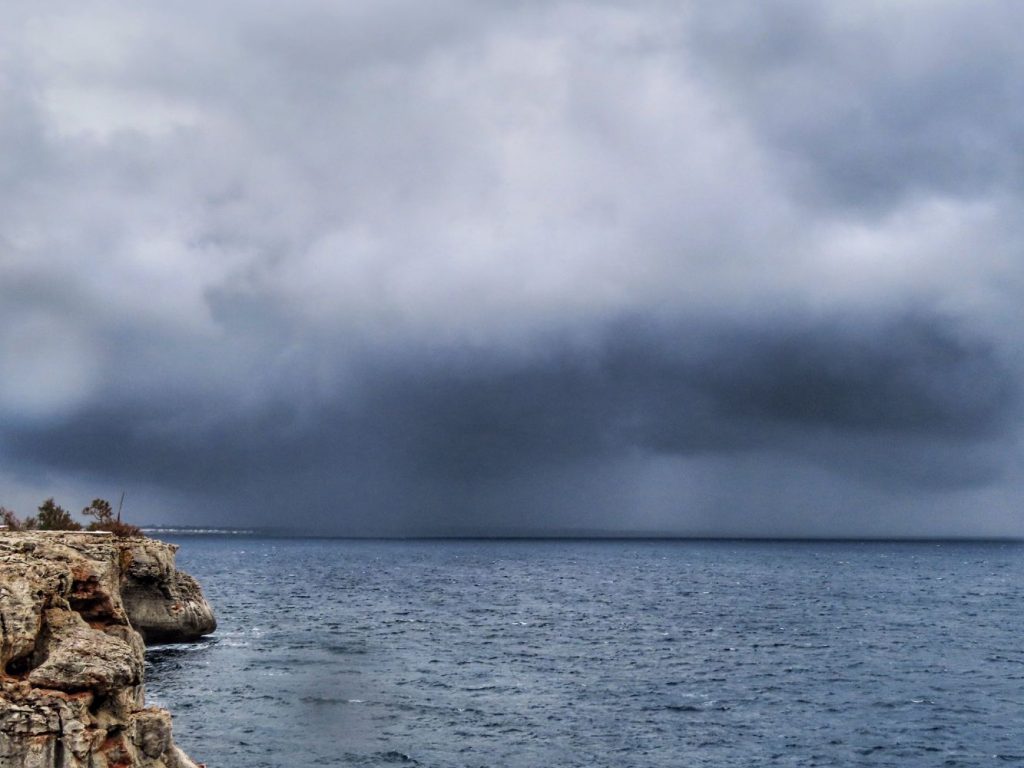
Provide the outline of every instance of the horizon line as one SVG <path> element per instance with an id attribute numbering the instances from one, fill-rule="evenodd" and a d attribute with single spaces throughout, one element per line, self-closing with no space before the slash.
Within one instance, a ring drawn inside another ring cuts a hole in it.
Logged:
<path id="1" fill-rule="evenodd" d="M 214 535 L 222 534 L 260 536 L 279 538 L 293 538 L 368 541 L 585 541 L 690 542 L 815 543 L 1024 543 L 1024 535 L 991 535 L 977 536 L 935 535 L 880 535 L 876 536 L 808 535 L 764 535 L 668 534 L 592 533 L 532 534 L 332 534 L 256 527 L 152 525 L 142 527 L 143 532 L 171 534 Z"/>

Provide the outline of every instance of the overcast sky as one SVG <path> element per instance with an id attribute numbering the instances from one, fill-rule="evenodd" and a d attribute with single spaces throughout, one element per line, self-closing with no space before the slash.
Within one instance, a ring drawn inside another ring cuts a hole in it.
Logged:
<path id="1" fill-rule="evenodd" d="M 50 494 L 71 508 L 127 490 L 130 518 L 149 523 L 281 526 L 341 534 L 518 534 L 575 532 L 752 535 L 1024 535 L 1021 387 L 1024 359 L 1024 3 L 995 1 L 559 2 L 268 0 L 67 3 L 7 0 L 0 13 L 0 502 L 25 514 Z"/>

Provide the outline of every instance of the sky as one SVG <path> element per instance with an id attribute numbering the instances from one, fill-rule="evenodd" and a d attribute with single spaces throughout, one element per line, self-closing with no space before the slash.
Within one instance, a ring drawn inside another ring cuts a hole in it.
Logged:
<path id="1" fill-rule="evenodd" d="M 1021 385 L 1024 368 L 1024 4 L 1011 0 L 625 2 L 250 0 L 78 3 L 7 0 L 0 12 L 0 503 L 26 514 L 48 495 L 72 509 L 126 492 L 125 516 L 145 524 L 264 526 L 338 535 L 1024 536 Z"/>

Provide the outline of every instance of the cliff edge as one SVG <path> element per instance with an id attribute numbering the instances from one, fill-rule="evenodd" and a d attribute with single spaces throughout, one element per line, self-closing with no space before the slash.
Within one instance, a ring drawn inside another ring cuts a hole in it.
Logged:
<path id="1" fill-rule="evenodd" d="M 153 641 L 193 639 L 216 628 L 213 614 L 194 580 L 174 569 L 175 546 L 148 539 L 119 539 L 103 534 L 59 532 L 0 532 L 0 768 L 198 768 L 173 742 L 170 716 L 166 711 L 144 706 L 143 675 L 143 636 Z"/>

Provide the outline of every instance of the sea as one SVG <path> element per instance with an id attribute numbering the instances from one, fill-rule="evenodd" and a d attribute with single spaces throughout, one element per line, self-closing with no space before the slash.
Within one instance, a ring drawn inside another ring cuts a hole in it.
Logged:
<path id="1" fill-rule="evenodd" d="M 179 543 L 178 565 L 198 578 L 217 613 L 219 629 L 201 642 L 147 649 L 147 701 L 172 710 L 176 740 L 193 758 L 213 768 L 310 768 L 322 766 L 540 767 L 915 766 L 1024 766 L 1024 546 L 1019 543 L 479 540 L 379 541 L 194 535 L 164 538 Z"/>

